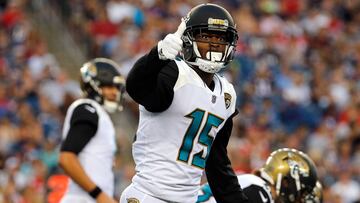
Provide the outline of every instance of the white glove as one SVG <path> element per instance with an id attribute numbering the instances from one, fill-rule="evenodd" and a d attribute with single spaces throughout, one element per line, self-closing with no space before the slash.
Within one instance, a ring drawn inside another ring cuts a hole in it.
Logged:
<path id="1" fill-rule="evenodd" d="M 186 28 L 186 24 L 184 20 L 183 19 L 181 23 L 178 27 L 177 31 L 174 33 L 169 34 L 162 40 L 158 42 L 158 49 L 159 57 L 161 60 L 165 60 L 169 59 L 171 60 L 175 59 L 175 58 L 182 49 L 183 42 L 181 38 Z"/>

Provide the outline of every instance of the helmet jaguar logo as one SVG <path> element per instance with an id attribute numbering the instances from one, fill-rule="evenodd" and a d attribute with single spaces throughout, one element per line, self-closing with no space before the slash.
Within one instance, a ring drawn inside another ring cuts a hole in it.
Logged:
<path id="1" fill-rule="evenodd" d="M 231 104 L 231 100 L 232 98 L 230 94 L 228 93 L 224 93 L 225 106 L 227 110 L 229 108 Z"/>
<path id="2" fill-rule="evenodd" d="M 90 63 L 86 63 L 80 70 L 82 78 L 84 82 L 88 82 L 94 77 L 97 75 L 97 71 L 96 67 L 92 64 Z"/>
<path id="3" fill-rule="evenodd" d="M 91 76 L 96 76 L 97 74 L 97 70 L 95 65 L 92 64 L 90 65 L 88 70 Z"/>
<path id="4" fill-rule="evenodd" d="M 140 201 L 136 198 L 127 198 L 126 201 L 127 199 L 127 203 L 140 203 Z"/>
<path id="5" fill-rule="evenodd" d="M 305 177 L 308 177 L 309 175 L 308 171 L 304 170 L 306 168 L 302 163 L 291 160 L 289 160 L 288 163 L 290 167 L 290 172 L 292 177 L 298 177 L 296 176 L 301 175 Z"/>
<path id="6" fill-rule="evenodd" d="M 300 171 L 299 172 L 299 167 L 297 163 L 294 163 L 290 165 L 290 173 L 293 178 L 298 178 Z"/>

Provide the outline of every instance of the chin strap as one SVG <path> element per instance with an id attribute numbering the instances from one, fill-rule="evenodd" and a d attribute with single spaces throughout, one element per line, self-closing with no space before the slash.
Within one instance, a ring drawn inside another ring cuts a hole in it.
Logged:
<path id="1" fill-rule="evenodd" d="M 196 62 L 186 62 L 194 66 L 196 66 L 201 70 L 208 73 L 216 73 L 221 70 L 221 69 L 225 67 L 224 62 L 214 62 L 206 60 L 199 58 L 198 58 L 194 61 Z"/>
<path id="2" fill-rule="evenodd" d="M 226 52 L 224 56 L 224 54 L 220 52 L 210 51 L 206 53 L 206 58 L 208 59 L 203 59 L 198 49 L 197 43 L 195 42 L 192 43 L 194 52 L 196 56 L 196 58 L 194 62 L 187 61 L 187 63 L 197 67 L 201 70 L 208 73 L 216 73 L 220 71 L 221 69 L 225 67 L 225 62 L 222 62 L 223 58 L 227 56 L 229 52 L 228 51 L 228 45 L 226 48 Z"/>
<path id="3" fill-rule="evenodd" d="M 123 110 L 123 106 L 121 105 L 117 102 L 108 100 L 104 100 L 103 105 L 104 109 L 109 113 L 115 113 L 117 111 L 121 111 Z"/>

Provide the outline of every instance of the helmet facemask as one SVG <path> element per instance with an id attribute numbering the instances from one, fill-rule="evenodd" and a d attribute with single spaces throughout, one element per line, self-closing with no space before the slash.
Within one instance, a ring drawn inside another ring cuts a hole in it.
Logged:
<path id="1" fill-rule="evenodd" d="M 117 111 L 121 111 L 123 110 L 122 101 L 123 94 L 125 89 L 124 86 L 123 82 L 119 83 L 114 82 L 112 85 L 108 85 L 111 86 L 115 86 L 117 90 L 117 92 L 115 97 L 116 98 L 111 100 L 106 97 L 101 89 L 99 90 L 101 90 L 100 94 L 102 95 L 103 100 L 102 104 L 105 110 L 110 113 L 114 113 Z M 122 77 L 118 76 L 117 76 L 113 78 L 115 79 L 113 80 L 121 80 L 123 81 Z"/>
<path id="2" fill-rule="evenodd" d="M 307 192 L 301 188 L 300 183 L 300 176 L 298 175 L 294 177 L 288 177 L 286 176 L 282 178 L 277 180 L 277 183 L 282 183 L 277 185 L 282 186 L 280 187 L 276 187 L 276 192 L 278 196 L 278 200 L 277 202 L 285 203 L 296 202 L 300 202 L 301 197 Z"/>
<path id="3" fill-rule="evenodd" d="M 305 196 L 304 201 L 301 202 L 305 203 L 322 203 L 323 201 L 323 189 L 321 184 L 318 180 L 316 183 L 316 185 L 311 193 Z"/>
<path id="4" fill-rule="evenodd" d="M 191 65 L 196 66 L 200 69 L 205 72 L 211 73 L 215 73 L 219 71 L 227 65 L 233 58 L 234 53 L 237 39 L 237 35 L 236 30 L 226 26 L 211 26 L 208 25 L 204 26 L 198 26 L 190 27 L 186 29 L 182 38 L 184 42 L 183 55 L 184 59 L 187 63 Z M 200 36 L 207 35 L 212 35 L 214 34 L 224 39 L 224 41 L 220 41 L 202 40 Z M 201 55 L 199 48 L 198 43 L 208 43 L 209 48 L 205 54 Z M 225 46 L 224 50 L 220 52 L 220 51 L 212 49 L 215 46 Z"/>

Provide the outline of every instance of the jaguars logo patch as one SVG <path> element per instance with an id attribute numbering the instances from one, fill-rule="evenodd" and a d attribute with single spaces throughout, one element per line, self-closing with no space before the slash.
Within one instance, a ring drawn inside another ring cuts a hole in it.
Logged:
<path id="1" fill-rule="evenodd" d="M 224 93 L 225 106 L 227 110 L 229 108 L 231 104 L 231 100 L 232 98 L 230 94 L 228 93 Z"/>
<path id="2" fill-rule="evenodd" d="M 127 198 L 127 203 L 140 203 L 140 201 L 136 198 Z"/>

